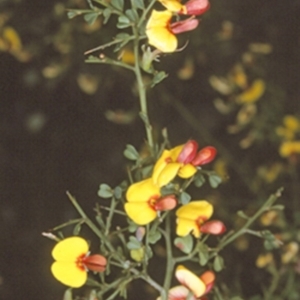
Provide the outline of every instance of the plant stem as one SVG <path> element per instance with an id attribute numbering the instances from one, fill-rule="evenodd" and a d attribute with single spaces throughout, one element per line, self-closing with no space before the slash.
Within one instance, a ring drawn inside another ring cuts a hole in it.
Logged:
<path id="1" fill-rule="evenodd" d="M 139 62 L 139 33 L 137 27 L 133 26 L 132 28 L 134 36 L 135 36 L 134 43 L 134 51 L 135 63 L 134 70 L 136 77 L 138 88 L 139 97 L 140 105 L 140 115 L 145 125 L 146 132 L 148 144 L 148 145 L 150 149 L 152 155 L 154 150 L 154 145 L 152 133 L 152 128 L 149 119 L 147 106 L 146 89 L 144 84 L 140 67 Z"/>

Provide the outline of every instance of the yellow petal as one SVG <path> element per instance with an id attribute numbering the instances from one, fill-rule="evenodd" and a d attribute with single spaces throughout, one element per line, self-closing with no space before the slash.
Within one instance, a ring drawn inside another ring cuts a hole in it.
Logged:
<path id="1" fill-rule="evenodd" d="M 206 285 L 204 283 L 200 278 L 183 266 L 181 265 L 180 265 L 176 268 L 175 275 L 177 279 L 180 283 L 188 288 L 197 298 L 200 297 L 205 294 L 206 289 Z"/>
<path id="2" fill-rule="evenodd" d="M 17 32 L 11 27 L 5 27 L 3 31 L 3 37 L 8 46 L 8 50 L 13 52 L 21 50 L 22 46 L 21 40 Z"/>
<path id="3" fill-rule="evenodd" d="M 152 179 L 155 184 L 157 183 L 157 179 L 162 170 L 163 170 L 168 163 L 168 160 L 170 160 L 170 151 L 168 150 L 164 150 L 162 154 L 158 160 L 157 161 L 154 167 L 152 175 Z"/>
<path id="4" fill-rule="evenodd" d="M 184 7 L 180 2 L 180 0 L 159 0 L 160 3 L 167 8 L 168 11 L 174 12 L 176 13 L 181 11 L 185 8 Z"/>
<path id="5" fill-rule="evenodd" d="M 191 164 L 187 164 L 183 166 L 182 166 L 179 171 L 178 174 L 181 178 L 189 178 L 193 176 L 197 171 L 197 168 Z"/>
<path id="6" fill-rule="evenodd" d="M 87 242 L 83 239 L 79 237 L 69 237 L 57 243 L 54 248 L 52 252 L 52 255 L 55 260 L 62 262 L 76 262 L 77 258 L 82 255 L 84 255 L 88 252 L 89 248 Z"/>
<path id="7" fill-rule="evenodd" d="M 179 208 L 176 212 L 176 216 L 180 218 L 183 218 L 189 220 L 196 220 L 201 217 L 201 218 L 208 219 L 212 216 L 213 212 L 213 207 L 210 203 L 205 200 L 200 200 L 198 201 L 193 201 Z"/>
<path id="8" fill-rule="evenodd" d="M 300 141 L 287 141 L 283 143 L 282 143 L 280 147 L 279 152 L 282 157 L 287 157 L 293 154 L 300 154 Z"/>
<path id="9" fill-rule="evenodd" d="M 174 52 L 177 48 L 177 38 L 168 28 L 172 15 L 171 11 L 159 11 L 153 10 L 146 27 L 146 34 L 148 38 L 148 43 L 163 52 Z"/>
<path id="10" fill-rule="evenodd" d="M 57 280 L 66 285 L 72 287 L 76 288 L 80 287 L 84 285 L 87 279 L 87 273 L 85 270 L 78 267 L 75 262 L 67 262 L 57 261 L 59 262 L 54 262 L 51 267 L 51 270 L 53 275 Z"/>
<path id="11" fill-rule="evenodd" d="M 299 119 L 292 115 L 286 115 L 283 120 L 283 122 L 286 128 L 294 132 L 299 130 L 300 126 Z"/>
<path id="12" fill-rule="evenodd" d="M 185 145 L 186 144 L 181 144 L 183 145 L 180 145 L 171 149 L 170 152 L 170 156 L 172 161 L 176 162 L 179 155 L 183 149 Z"/>
<path id="13" fill-rule="evenodd" d="M 129 218 L 139 225 L 145 225 L 151 222 L 157 217 L 157 213 L 155 210 L 151 208 L 147 202 L 129 202 L 124 205 L 125 211 Z"/>
<path id="14" fill-rule="evenodd" d="M 164 186 L 171 182 L 176 176 L 178 172 L 181 167 L 181 164 L 179 163 L 171 163 L 167 164 L 163 170 L 162 170 L 157 179 L 157 185 L 160 187 Z"/>
<path id="15" fill-rule="evenodd" d="M 126 198 L 128 202 L 146 202 L 150 200 L 152 198 L 159 197 L 160 195 L 160 191 L 159 187 L 154 184 L 151 178 L 144 180 L 133 184 L 129 187 L 126 194 Z"/>
<path id="16" fill-rule="evenodd" d="M 182 237 L 186 236 L 192 232 L 193 235 L 197 238 L 201 237 L 200 236 L 200 231 L 199 227 L 195 221 L 182 218 L 177 218 L 177 222 L 176 233 L 177 235 Z"/>
<path id="17" fill-rule="evenodd" d="M 134 249 L 130 250 L 130 255 L 132 259 L 138 262 L 141 262 L 143 259 L 145 255 L 145 251 L 144 248 L 140 248 L 138 249 Z"/>
<path id="18" fill-rule="evenodd" d="M 251 103 L 255 102 L 261 98 L 265 91 L 265 83 L 263 80 L 259 79 L 258 79 L 254 81 L 251 87 L 244 92 L 238 96 L 237 95 L 236 101 L 239 103 Z"/>

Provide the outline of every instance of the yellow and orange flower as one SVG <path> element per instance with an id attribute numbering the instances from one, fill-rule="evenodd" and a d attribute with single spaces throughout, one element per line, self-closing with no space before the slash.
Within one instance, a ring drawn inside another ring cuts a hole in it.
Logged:
<path id="1" fill-rule="evenodd" d="M 186 236 L 191 233 L 198 239 L 202 233 L 217 235 L 224 233 L 226 229 L 225 225 L 221 221 L 215 220 L 210 221 L 206 222 L 213 214 L 213 207 L 210 203 L 205 200 L 201 200 L 197 201 L 193 201 L 181 207 L 176 211 L 177 221 L 177 225 L 176 232 L 178 236 Z"/>
<path id="2" fill-rule="evenodd" d="M 176 35 L 177 34 L 181 33 L 195 29 L 198 25 L 199 21 L 193 17 L 182 21 L 171 23 L 171 19 L 173 15 L 171 11 L 166 10 L 162 11 L 153 10 L 149 19 L 146 26 L 146 34 L 148 38 L 148 43 L 156 48 L 162 52 L 168 53 L 173 52 L 177 49 L 178 43 Z"/>
<path id="3" fill-rule="evenodd" d="M 127 203 L 125 203 L 125 211 L 129 218 L 133 220 L 136 224 L 140 225 L 144 225 L 149 223 L 153 221 L 157 216 L 159 211 L 171 210 L 177 205 L 177 201 L 175 196 L 171 195 L 162 197 L 160 192 L 160 188 L 154 184 L 151 178 L 132 184 L 127 191 L 126 195 Z"/>
<path id="4" fill-rule="evenodd" d="M 176 286 L 170 289 L 168 295 L 168 300 L 181 300 L 186 299 L 191 294 L 193 295 L 187 299 L 195 300 L 204 299 L 203 296 L 210 292 L 214 284 L 215 278 L 215 274 L 211 271 L 207 271 L 200 276 L 199 277 L 195 274 L 180 264 L 176 269 L 175 273 L 176 279 L 183 285 Z M 161 297 L 158 297 L 157 300 L 161 300 Z"/>
<path id="5" fill-rule="evenodd" d="M 80 287 L 84 285 L 87 279 L 87 271 L 89 270 L 97 272 L 103 272 L 105 269 L 107 263 L 106 258 L 98 254 L 89 256 L 89 247 L 87 242 L 83 239 L 79 237 L 73 236 L 65 239 L 57 243 L 52 251 L 52 255 L 55 260 L 51 267 L 52 274 L 57 280 L 66 285 L 72 287 L 76 288 Z"/>
<path id="6" fill-rule="evenodd" d="M 210 8 L 210 4 L 208 0 L 190 0 L 185 3 L 186 4 L 181 4 L 181 0 L 159 0 L 167 9 L 168 10 L 175 13 L 187 15 L 200 15 L 204 13 Z"/>
<path id="7" fill-rule="evenodd" d="M 217 152 L 215 148 L 210 146 L 206 147 L 202 149 L 198 152 L 198 145 L 196 141 L 190 139 L 186 144 L 178 146 L 170 150 L 164 150 L 161 156 L 158 160 L 154 167 L 152 178 L 154 183 L 160 187 L 161 187 L 169 183 L 177 175 L 183 178 L 189 178 L 193 176 L 197 171 L 197 167 L 208 163 L 212 161 L 215 157 Z"/>

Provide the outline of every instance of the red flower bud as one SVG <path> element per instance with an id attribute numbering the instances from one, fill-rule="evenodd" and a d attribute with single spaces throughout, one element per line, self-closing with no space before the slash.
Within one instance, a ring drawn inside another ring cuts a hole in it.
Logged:
<path id="1" fill-rule="evenodd" d="M 101 255 L 97 254 L 89 256 L 83 258 L 82 260 L 82 264 L 88 269 L 92 271 L 99 272 L 103 272 L 105 269 L 107 262 L 106 258 Z"/>
<path id="2" fill-rule="evenodd" d="M 191 15 L 200 15 L 204 13 L 210 8 L 210 4 L 208 0 L 190 0 L 185 4 L 186 10 L 186 14 Z"/>
<path id="3" fill-rule="evenodd" d="M 157 211 L 164 211 L 171 210 L 176 207 L 177 203 L 177 200 L 174 195 L 170 195 L 163 197 L 156 202 L 154 206 L 154 209 Z"/>
<path id="4" fill-rule="evenodd" d="M 195 166 L 198 166 L 206 164 L 211 162 L 215 157 L 217 153 L 217 149 L 211 146 L 209 146 L 202 149 L 198 152 L 196 156 L 192 161 L 191 163 Z"/>
<path id="5" fill-rule="evenodd" d="M 193 18 L 195 17 L 192 17 L 185 20 L 172 23 L 170 25 L 171 32 L 174 34 L 177 34 L 193 30 L 199 25 L 199 20 Z"/>
<path id="6" fill-rule="evenodd" d="M 184 146 L 177 159 L 178 162 L 186 164 L 191 162 L 195 157 L 197 152 L 198 147 L 198 143 L 196 141 L 192 140 L 189 140 Z"/>
<path id="7" fill-rule="evenodd" d="M 226 230 L 226 228 L 223 222 L 216 220 L 211 220 L 213 221 L 209 221 L 201 225 L 200 231 L 203 233 L 217 235 L 224 233 Z"/>

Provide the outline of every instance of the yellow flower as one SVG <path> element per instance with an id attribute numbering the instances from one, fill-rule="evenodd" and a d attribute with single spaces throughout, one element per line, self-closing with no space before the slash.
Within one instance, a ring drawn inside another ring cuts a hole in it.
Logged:
<path id="1" fill-rule="evenodd" d="M 300 141 L 286 141 L 282 143 L 280 147 L 279 152 L 282 157 L 288 157 L 294 154 L 300 154 Z"/>
<path id="2" fill-rule="evenodd" d="M 159 211 L 170 210 L 174 208 L 177 204 L 177 201 L 173 195 L 161 197 L 160 188 L 154 184 L 151 178 L 132 184 L 127 191 L 126 196 L 127 202 L 124 207 L 126 213 L 135 223 L 139 225 L 143 225 L 147 224 L 151 222 L 156 218 Z"/>
<path id="3" fill-rule="evenodd" d="M 207 0 L 193 0 L 187 1 L 184 5 L 180 3 L 182 1 L 178 0 L 159 0 L 167 9 L 168 10 L 175 13 L 189 15 L 200 15 L 207 11 L 210 7 L 209 1 Z"/>
<path id="4" fill-rule="evenodd" d="M 299 249 L 299 244 L 293 241 L 289 243 L 284 247 L 284 250 L 281 256 L 281 260 L 283 264 L 287 264 L 291 262 L 295 257 L 298 253 Z"/>
<path id="5" fill-rule="evenodd" d="M 190 300 L 205 299 L 203 298 L 199 298 L 210 292 L 214 284 L 215 278 L 215 274 L 211 271 L 207 271 L 200 276 L 198 276 L 180 264 L 176 269 L 175 274 L 177 280 L 183 285 L 176 286 L 170 289 L 168 295 L 168 300 L 173 300 L 192 299 Z M 158 297 L 157 300 L 161 300 L 161 297 Z M 192 295 L 189 294 L 192 293 Z"/>
<path id="6" fill-rule="evenodd" d="M 205 200 L 201 200 L 199 201 L 193 201 L 181 207 L 176 211 L 177 221 L 177 227 L 176 231 L 177 235 L 181 236 L 185 236 L 191 233 L 197 238 L 199 238 L 201 234 L 201 225 L 212 216 L 213 212 L 213 206 Z"/>
<path id="7" fill-rule="evenodd" d="M 169 183 L 178 174 L 182 178 L 189 178 L 193 176 L 197 171 L 197 167 L 208 163 L 212 161 L 215 157 L 217 152 L 215 148 L 210 146 L 206 147 L 202 149 L 198 152 L 198 145 L 196 141 L 190 139 L 186 144 L 178 146 L 170 150 L 164 150 L 161 156 L 158 160 L 154 167 L 152 178 L 154 183 L 160 187 L 161 187 Z"/>
<path id="8" fill-rule="evenodd" d="M 89 256 L 89 247 L 86 241 L 79 237 L 69 237 L 57 243 L 52 251 L 52 255 L 55 261 L 52 265 L 51 268 L 52 273 L 55 278 L 62 283 L 68 286 L 76 288 L 80 287 L 84 285 L 87 279 L 87 269 L 98 272 L 104 272 L 106 265 L 106 260 L 103 256 L 99 255 L 93 255 Z"/>
<path id="9" fill-rule="evenodd" d="M 256 79 L 248 89 L 239 95 L 237 96 L 236 100 L 237 102 L 242 104 L 245 103 L 252 103 L 257 101 L 261 98 L 265 91 L 265 83 L 263 80 L 259 79 Z"/>
<path id="10" fill-rule="evenodd" d="M 195 29 L 198 25 L 199 21 L 193 18 L 193 17 L 182 21 L 171 23 L 172 14 L 173 13 L 167 10 L 163 11 L 159 11 L 153 10 L 149 19 L 146 26 L 146 34 L 148 38 L 148 43 L 156 48 L 162 52 L 168 53 L 173 52 L 177 49 L 178 41 L 175 35 L 177 34 Z"/>
<path id="11" fill-rule="evenodd" d="M 269 253 L 261 254 L 259 255 L 256 260 L 256 266 L 259 268 L 263 268 L 270 264 L 274 262 L 274 258 L 272 253 L 268 252 Z"/>

